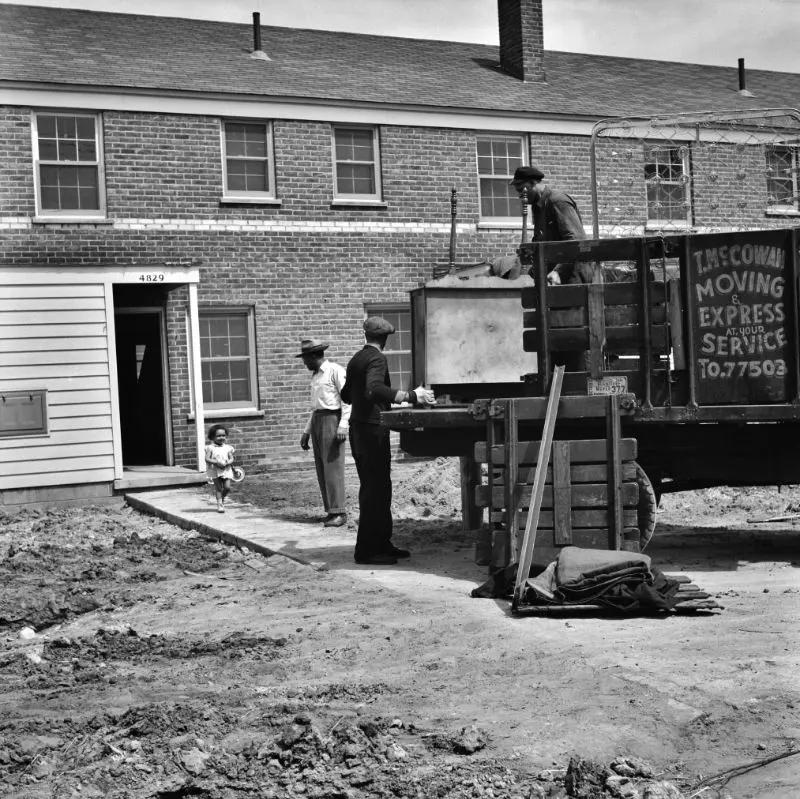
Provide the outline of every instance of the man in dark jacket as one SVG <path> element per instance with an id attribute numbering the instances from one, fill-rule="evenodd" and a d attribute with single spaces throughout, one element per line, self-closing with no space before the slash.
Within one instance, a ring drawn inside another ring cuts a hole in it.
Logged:
<path id="1" fill-rule="evenodd" d="M 392 403 L 407 402 L 425 404 L 435 404 L 433 392 L 421 386 L 411 392 L 391 388 L 387 360 L 383 352 L 388 336 L 394 332 L 394 327 L 382 317 L 372 316 L 364 321 L 365 346 L 351 358 L 347 366 L 345 384 L 341 393 L 342 400 L 352 405 L 350 420 L 350 446 L 360 480 L 359 499 L 359 522 L 354 556 L 357 563 L 377 565 L 394 564 L 398 558 L 408 557 L 410 553 L 393 545 L 391 541 L 392 529 L 391 504 L 392 494 L 389 428 L 381 423 L 380 412 L 389 408 Z"/>
<path id="2" fill-rule="evenodd" d="M 511 185 L 515 188 L 522 198 L 526 193 L 531 206 L 534 231 L 533 241 L 560 241 L 582 239 L 586 236 L 581 217 L 575 201 L 570 195 L 552 188 L 543 183 L 544 173 L 535 166 L 524 166 L 516 169 Z M 554 285 L 572 282 L 591 282 L 591 266 L 586 263 L 587 274 L 583 274 L 585 265 L 580 261 L 576 271 L 575 263 L 559 263 L 547 276 L 549 284 Z"/>

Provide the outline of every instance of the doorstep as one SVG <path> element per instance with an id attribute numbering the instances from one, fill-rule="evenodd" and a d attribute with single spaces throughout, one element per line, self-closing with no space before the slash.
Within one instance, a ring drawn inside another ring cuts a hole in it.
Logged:
<path id="1" fill-rule="evenodd" d="M 206 471 L 202 472 L 178 466 L 153 465 L 125 466 L 123 472 L 123 477 L 114 481 L 114 491 L 121 491 L 132 489 L 149 489 L 196 485 L 201 485 L 207 482 Z"/>

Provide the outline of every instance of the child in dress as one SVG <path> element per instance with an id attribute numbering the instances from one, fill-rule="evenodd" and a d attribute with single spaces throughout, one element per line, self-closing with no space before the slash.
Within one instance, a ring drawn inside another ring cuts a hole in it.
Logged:
<path id="1" fill-rule="evenodd" d="M 214 425 L 209 429 L 208 436 L 209 443 L 205 446 L 205 457 L 209 474 L 213 480 L 217 504 L 217 512 L 224 513 L 224 501 L 230 492 L 230 482 L 234 475 L 232 467 L 235 449 L 227 441 L 227 428 L 222 425 Z"/>

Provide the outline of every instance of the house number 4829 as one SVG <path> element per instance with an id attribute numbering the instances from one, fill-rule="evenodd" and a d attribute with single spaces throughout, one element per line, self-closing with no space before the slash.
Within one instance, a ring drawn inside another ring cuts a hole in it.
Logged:
<path id="1" fill-rule="evenodd" d="M 165 279 L 165 275 L 162 273 L 148 273 L 142 274 L 138 278 L 140 282 L 163 282 Z"/>

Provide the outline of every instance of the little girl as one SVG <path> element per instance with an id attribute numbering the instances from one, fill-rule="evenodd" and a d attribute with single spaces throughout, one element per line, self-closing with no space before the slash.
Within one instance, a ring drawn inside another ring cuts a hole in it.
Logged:
<path id="1" fill-rule="evenodd" d="M 205 457 L 209 474 L 213 480 L 217 504 L 217 512 L 224 513 L 224 501 L 230 492 L 230 482 L 233 475 L 232 465 L 234 458 L 234 448 L 227 441 L 227 428 L 222 425 L 214 425 L 209 429 L 208 436 L 209 443 L 205 446 Z"/>

